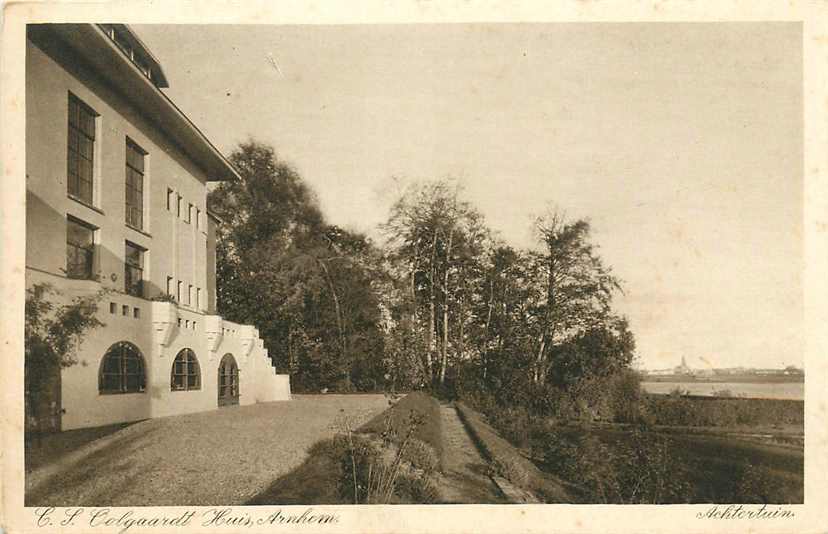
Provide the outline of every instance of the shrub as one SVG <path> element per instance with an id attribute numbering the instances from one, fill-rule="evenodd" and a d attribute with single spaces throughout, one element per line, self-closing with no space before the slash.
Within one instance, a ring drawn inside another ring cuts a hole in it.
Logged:
<path id="1" fill-rule="evenodd" d="M 494 474 L 501 476 L 509 481 L 513 484 L 519 487 L 524 488 L 528 487 L 530 483 L 530 474 L 516 458 L 508 455 L 503 455 L 493 460 L 490 468 Z"/>
<path id="2" fill-rule="evenodd" d="M 53 410 L 59 396 L 60 370 L 77 364 L 76 352 L 88 332 L 105 325 L 97 318 L 97 304 L 107 290 L 86 296 L 76 297 L 67 304 L 56 304 L 61 298 L 61 293 L 49 284 L 36 284 L 26 290 L 24 337 L 24 385 L 25 407 L 27 414 L 26 425 L 36 430 L 60 430 Z"/>
<path id="3" fill-rule="evenodd" d="M 737 495 L 735 500 L 747 503 L 758 503 L 767 504 L 784 502 L 784 498 L 780 498 L 778 481 L 773 476 L 769 469 L 748 463 L 743 469 L 736 487 Z"/>
<path id="4" fill-rule="evenodd" d="M 397 502 L 417 503 L 432 502 L 436 497 L 436 490 L 430 486 L 430 476 L 440 465 L 440 456 L 428 440 L 442 443 L 439 406 L 434 399 L 423 393 L 416 393 L 407 396 L 357 430 L 354 419 L 343 414 L 333 423 L 339 432 L 333 439 L 321 442 L 311 447 L 310 454 L 320 454 L 332 456 L 341 470 L 339 481 L 340 496 L 347 502 L 358 504 L 383 504 Z"/>
<path id="5" fill-rule="evenodd" d="M 406 396 L 392 405 L 389 409 L 379 414 L 359 428 L 359 432 L 375 434 L 381 437 L 390 439 L 399 444 L 407 434 L 409 430 L 413 429 L 412 438 L 416 438 L 429 444 L 433 448 L 439 459 L 441 467 L 443 461 L 442 438 L 442 421 L 438 401 L 424 392 L 414 392 Z"/>
<path id="6" fill-rule="evenodd" d="M 619 483 L 621 501 L 627 503 L 652 504 L 689 502 L 691 487 L 687 468 L 673 452 L 672 442 L 664 436 L 636 429 L 631 432 L 629 439 L 618 444 L 618 449 L 615 460 Z"/>
<path id="7" fill-rule="evenodd" d="M 491 412 L 497 408 L 497 403 L 494 396 L 486 390 L 481 390 L 477 391 L 473 391 L 463 394 L 462 400 L 469 406 L 482 413 L 487 414 Z"/>
<path id="8" fill-rule="evenodd" d="M 712 396 L 717 397 L 726 398 L 730 398 L 734 396 L 731 390 L 729 389 L 723 389 L 719 390 L 716 390 L 712 392 Z"/>
<path id="9" fill-rule="evenodd" d="M 604 503 L 613 502 L 618 498 L 618 489 L 617 474 L 614 467 L 614 452 L 599 441 L 596 436 L 576 426 L 571 427 L 558 427 L 549 432 L 539 451 L 546 468 L 563 478 L 577 484 L 587 491 L 593 500 Z"/>
<path id="10" fill-rule="evenodd" d="M 397 494 L 400 501 L 405 502 L 423 504 L 430 504 L 439 501 L 439 492 L 436 486 L 428 476 L 407 473 L 400 476 L 397 485 Z"/>
<path id="11" fill-rule="evenodd" d="M 651 424 L 690 426 L 776 425 L 783 424 L 802 425 L 804 420 L 804 401 L 790 400 L 729 398 L 709 398 L 670 396 L 644 395 L 641 402 L 642 414 Z"/>
<path id="12" fill-rule="evenodd" d="M 640 419 L 640 407 L 641 391 L 640 384 L 641 380 L 639 374 L 629 369 L 625 369 L 618 373 L 611 379 L 609 391 L 611 409 L 614 421 L 626 423 L 637 423 Z"/>
<path id="13" fill-rule="evenodd" d="M 623 434 L 623 439 L 607 443 L 595 432 L 588 429 L 572 426 L 553 429 L 549 434 L 541 455 L 547 469 L 580 486 L 589 493 L 591 502 L 606 503 L 670 503 L 685 502 L 690 492 L 689 477 L 686 469 L 672 452 L 669 441 L 661 436 L 637 429 Z"/>
<path id="14" fill-rule="evenodd" d="M 390 484 L 392 476 L 382 454 L 381 450 L 368 439 L 358 435 L 350 435 L 339 439 L 347 444 L 344 453 L 340 458 L 340 463 L 343 475 L 340 479 L 339 488 L 340 493 L 344 499 L 355 504 L 366 503 L 386 502 L 393 491 L 393 485 Z"/>
<path id="15" fill-rule="evenodd" d="M 525 446 L 529 440 L 529 435 L 527 429 L 528 423 L 530 418 L 528 412 L 525 408 L 519 406 L 517 407 L 496 407 L 487 414 L 487 418 L 494 428 L 498 430 L 501 435 L 514 444 L 520 447 Z"/>
<path id="16" fill-rule="evenodd" d="M 490 461 L 491 471 L 507 478 L 510 482 L 532 492 L 537 496 L 540 488 L 550 500 L 546 502 L 574 502 L 575 498 L 562 484 L 552 480 L 544 480 L 541 474 L 531 461 L 525 458 L 506 440 L 495 433 L 491 426 L 485 423 L 480 415 L 459 401 L 456 405 L 458 414 L 474 440 L 480 448 L 486 459 Z"/>
<path id="17" fill-rule="evenodd" d="M 410 464 L 414 468 L 422 471 L 427 474 L 430 474 L 439 468 L 439 459 L 432 446 L 417 438 L 411 438 L 402 452 L 402 460 Z"/>

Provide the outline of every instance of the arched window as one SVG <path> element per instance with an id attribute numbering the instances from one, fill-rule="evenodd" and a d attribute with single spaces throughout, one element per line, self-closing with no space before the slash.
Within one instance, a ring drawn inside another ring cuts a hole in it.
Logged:
<path id="1" fill-rule="evenodd" d="M 175 391 L 198 390 L 201 386 L 199 365 L 193 350 L 186 348 L 180 351 L 174 360 L 171 375 L 171 389 Z"/>
<path id="2" fill-rule="evenodd" d="M 128 342 L 118 342 L 109 348 L 102 360 L 99 375 L 99 392 L 103 394 L 134 393 L 144 392 L 146 384 L 145 370 L 143 356 L 136 346 Z"/>
<path id="3" fill-rule="evenodd" d="M 238 367 L 232 354 L 228 353 L 221 360 L 218 371 L 218 402 L 219 406 L 238 404 L 239 400 L 239 378 Z"/>

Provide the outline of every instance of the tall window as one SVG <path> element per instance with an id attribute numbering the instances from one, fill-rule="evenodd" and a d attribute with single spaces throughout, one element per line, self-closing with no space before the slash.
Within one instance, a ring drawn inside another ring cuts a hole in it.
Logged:
<path id="1" fill-rule="evenodd" d="M 94 228 L 76 219 L 70 217 L 67 220 L 67 266 L 66 271 L 68 277 L 80 279 L 91 279 L 93 275 L 94 239 Z"/>
<path id="2" fill-rule="evenodd" d="M 200 371 L 197 359 L 193 351 L 188 348 L 180 350 L 173 363 L 171 378 L 171 389 L 175 391 L 182 390 L 196 390 L 200 389 Z"/>
<path id="3" fill-rule="evenodd" d="M 97 115 L 92 109 L 70 93 L 69 101 L 68 150 L 68 193 L 89 205 L 93 203 L 93 171 L 95 132 L 95 119 Z"/>
<path id="4" fill-rule="evenodd" d="M 143 198 L 144 176 L 144 163 L 146 152 L 133 142 L 127 138 L 126 143 L 126 191 L 125 189 L 126 221 L 127 224 L 138 229 L 143 229 Z"/>
<path id="5" fill-rule="evenodd" d="M 116 393 L 136 393 L 145 391 L 146 382 L 143 357 L 137 347 L 127 342 L 119 342 L 112 346 L 105 354 L 101 364 L 99 375 L 99 392 L 107 394 Z"/>
<path id="6" fill-rule="evenodd" d="M 143 297 L 143 275 L 144 249 L 127 241 L 125 244 L 125 271 L 124 275 L 125 285 L 125 290 L 128 294 L 139 297 Z"/>

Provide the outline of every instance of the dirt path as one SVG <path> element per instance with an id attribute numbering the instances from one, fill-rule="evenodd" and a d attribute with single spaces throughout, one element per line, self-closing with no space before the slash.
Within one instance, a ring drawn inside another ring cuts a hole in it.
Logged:
<path id="1" fill-rule="evenodd" d="M 438 482 L 443 502 L 462 504 L 495 504 L 507 502 L 486 473 L 487 465 L 465 428 L 454 407 L 447 404 L 441 404 L 441 413 L 445 458 L 444 474 Z"/>
<path id="2" fill-rule="evenodd" d="M 353 416 L 360 425 L 389 406 L 384 395 L 295 395 L 292 401 L 229 407 L 206 412 L 146 420 L 98 437 L 92 428 L 91 441 L 75 444 L 70 437 L 84 430 L 50 437 L 53 461 L 42 461 L 40 466 L 26 475 L 26 506 L 142 506 L 227 505 L 242 504 L 268 487 L 275 479 L 301 464 L 307 456 L 307 450 L 312 444 L 333 434 L 332 422 L 342 415 Z M 60 454 L 60 441 L 73 450 Z"/>

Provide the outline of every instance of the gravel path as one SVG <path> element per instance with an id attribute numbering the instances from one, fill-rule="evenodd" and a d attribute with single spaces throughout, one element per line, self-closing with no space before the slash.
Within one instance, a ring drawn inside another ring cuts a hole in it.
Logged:
<path id="1" fill-rule="evenodd" d="M 142 421 L 84 445 L 76 450 L 40 467 L 26 476 L 26 506 L 126 506 L 225 505 L 242 504 L 303 461 L 309 446 L 334 433 L 333 422 L 343 411 L 360 425 L 389 406 L 383 395 L 295 395 L 293 401 L 230 407 L 208 412 Z"/>
<path id="2" fill-rule="evenodd" d="M 507 502 L 487 474 L 487 465 L 459 417 L 454 407 L 447 404 L 441 404 L 441 413 L 445 460 L 444 472 L 439 483 L 442 500 L 446 503 L 479 504 L 495 504 Z"/>

